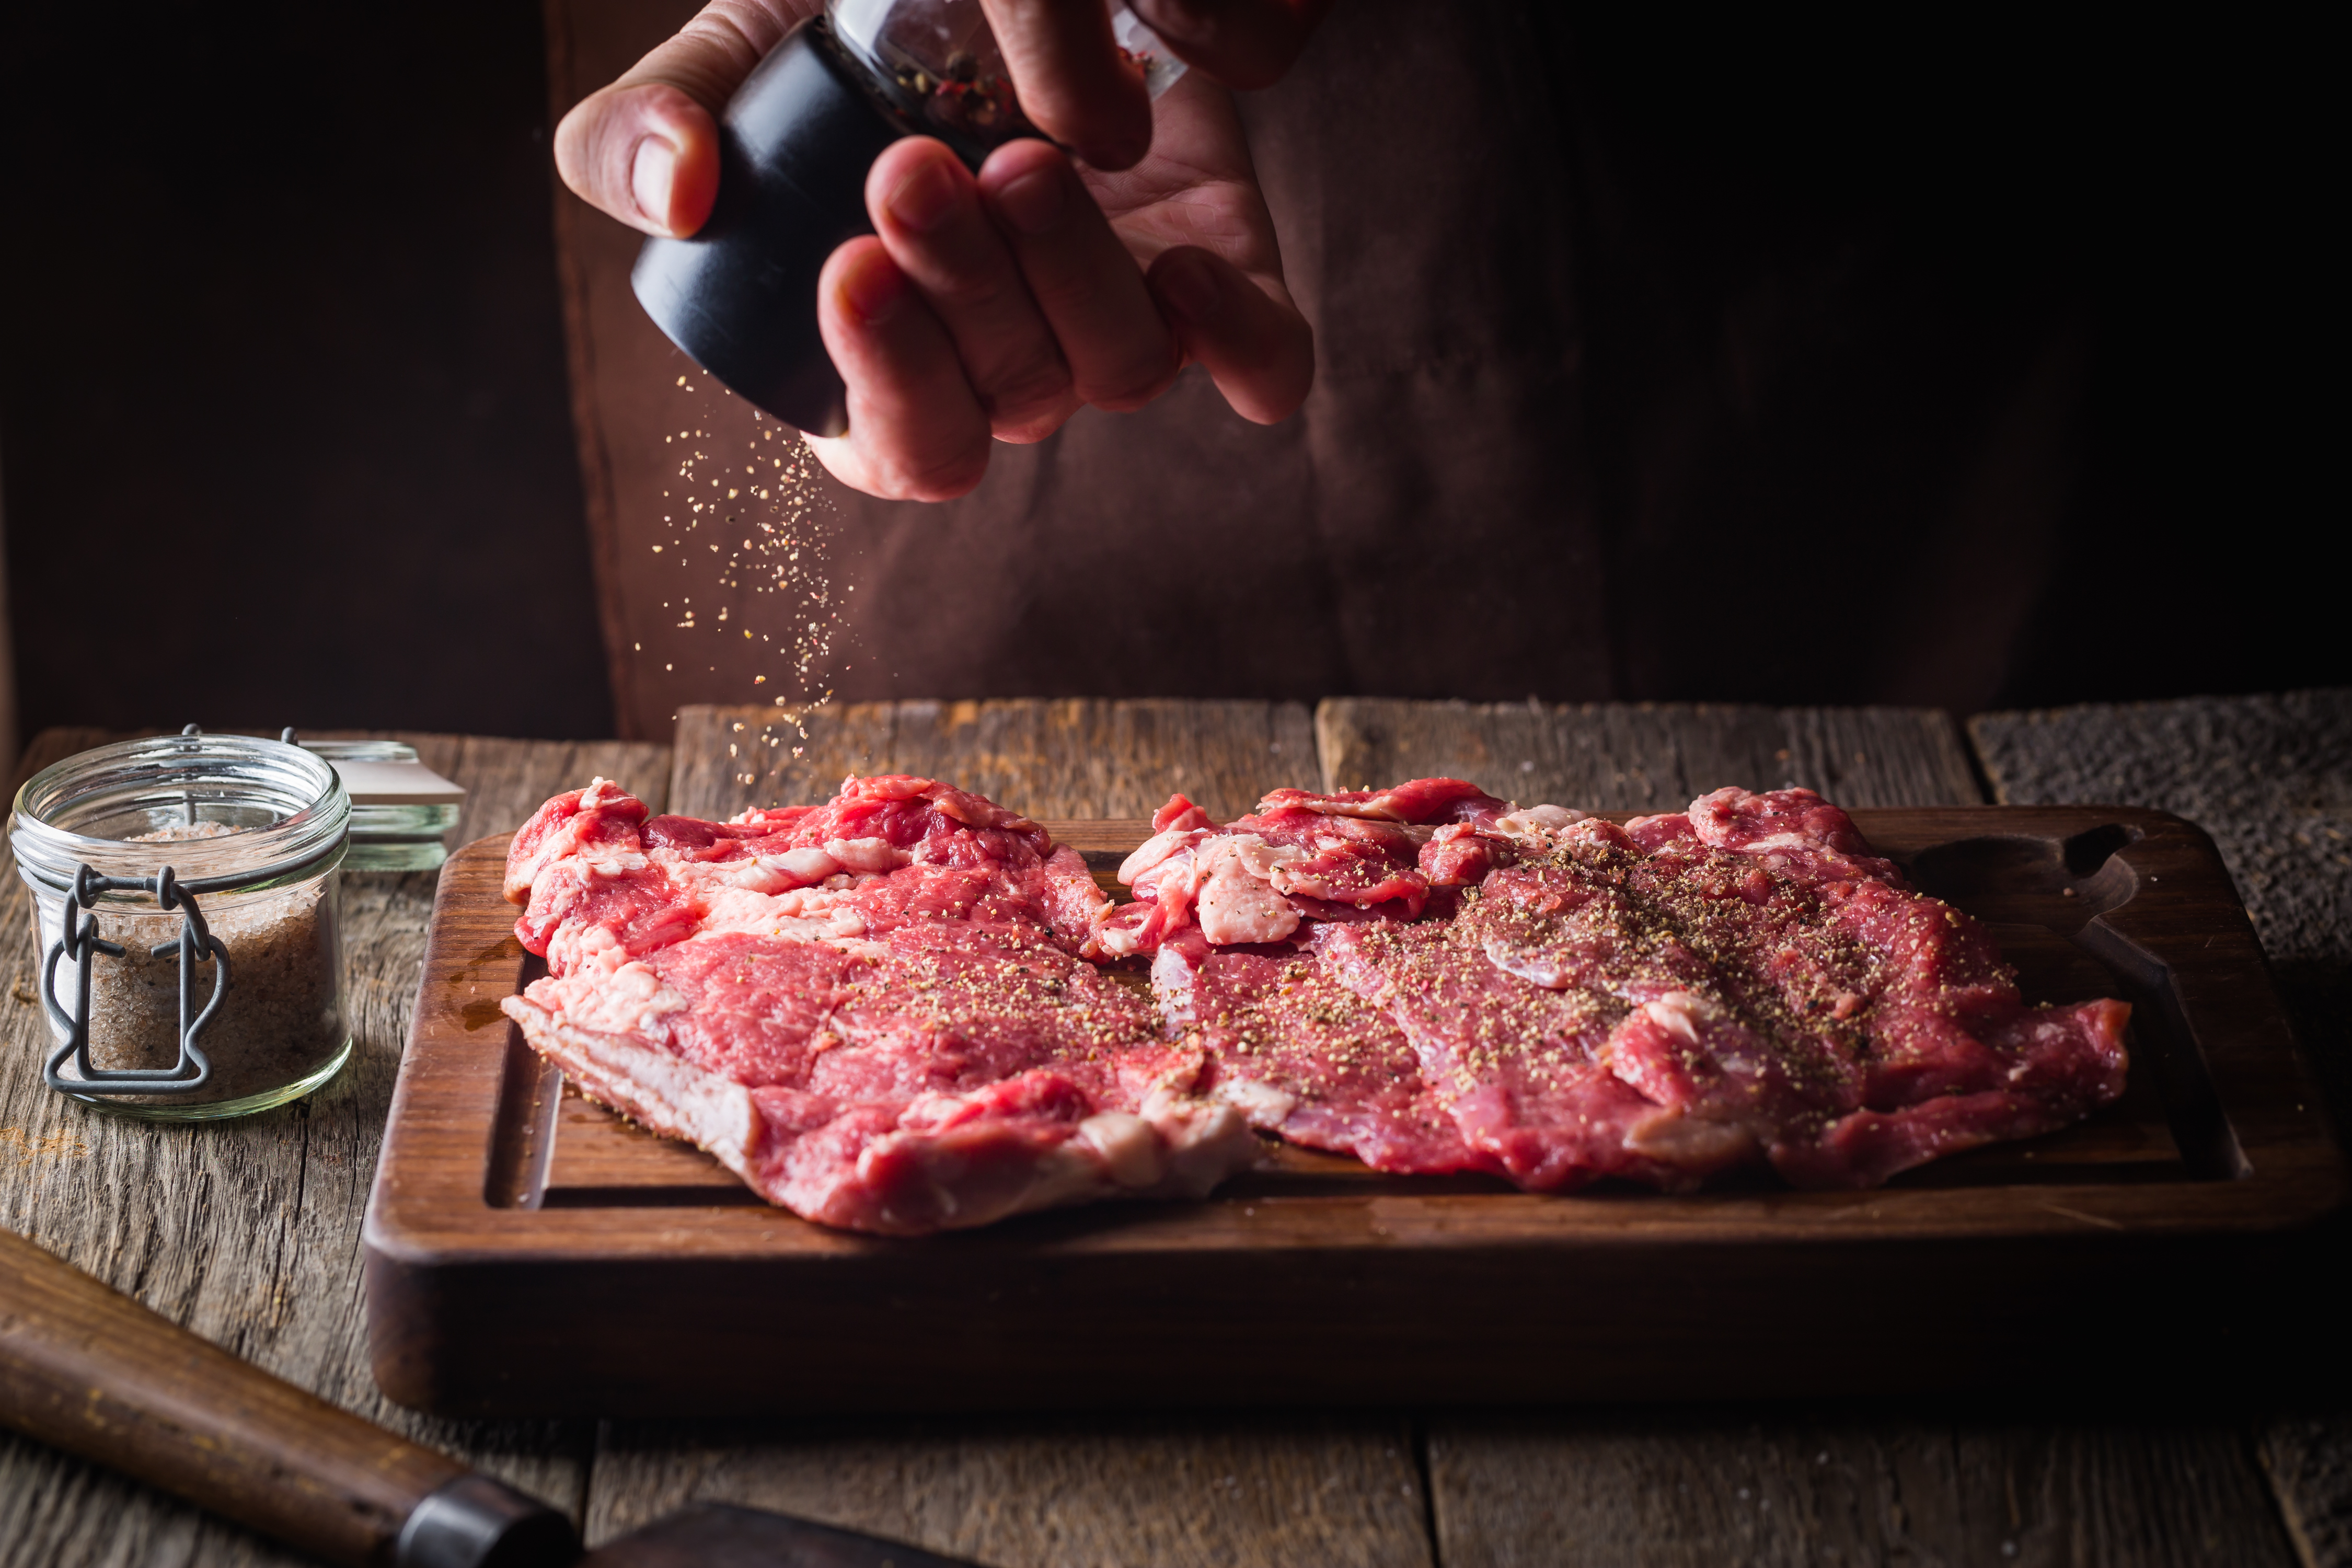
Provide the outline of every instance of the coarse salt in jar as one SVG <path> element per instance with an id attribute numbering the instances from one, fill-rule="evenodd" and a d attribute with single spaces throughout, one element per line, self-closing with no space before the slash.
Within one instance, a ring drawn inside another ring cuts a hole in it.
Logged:
<path id="1" fill-rule="evenodd" d="M 45 1078 L 60 1093 L 125 1114 L 157 1120 L 210 1120 L 253 1114 L 320 1088 L 341 1068 L 352 1050 L 339 921 L 340 877 L 352 808 L 333 765 L 294 744 L 240 736 L 190 734 L 131 741 L 78 754 L 35 775 L 16 796 L 11 838 L 19 873 L 32 891 L 42 994 L 55 1044 Z"/>

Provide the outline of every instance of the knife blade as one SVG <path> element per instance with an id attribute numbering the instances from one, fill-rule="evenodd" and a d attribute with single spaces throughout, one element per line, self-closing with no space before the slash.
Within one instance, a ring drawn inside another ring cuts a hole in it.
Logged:
<path id="1" fill-rule="evenodd" d="M 536 1500 L 351 1414 L 235 1357 L 22 1237 L 0 1229 L 0 1425 L 138 1479 L 332 1563 L 367 1568 L 974 1568 L 903 1543 L 761 1510 L 712 1503 L 694 1504 L 583 1555 L 570 1520 Z"/>

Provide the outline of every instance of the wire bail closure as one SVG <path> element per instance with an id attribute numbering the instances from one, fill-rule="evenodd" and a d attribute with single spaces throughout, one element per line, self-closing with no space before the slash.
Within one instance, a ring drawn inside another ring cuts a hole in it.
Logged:
<path id="1" fill-rule="evenodd" d="M 200 1034 L 212 1020 L 230 987 L 230 962 L 226 945 L 209 931 L 191 889 L 182 887 L 168 864 L 150 879 L 100 876 L 86 863 L 79 866 L 63 905 L 60 938 L 50 946 L 42 970 L 41 996 L 52 1023 L 68 1037 L 46 1062 L 44 1080 L 53 1090 L 77 1095 L 184 1094 L 204 1087 L 210 1079 L 212 1065 L 196 1043 Z M 150 891 L 161 910 L 181 910 L 183 918 L 178 938 L 153 945 L 152 958 L 178 952 L 179 1017 L 178 1058 L 169 1070 L 98 1068 L 89 1058 L 89 1016 L 95 955 L 124 958 L 127 949 L 98 937 L 96 915 L 89 912 L 104 893 Z M 71 957 L 79 967 L 75 1011 L 69 1014 L 55 1000 L 55 977 L 58 963 Z M 215 983 L 204 1008 L 191 1018 L 195 966 L 208 960 L 217 963 Z M 67 1079 L 59 1071 L 69 1057 L 80 1077 Z"/>

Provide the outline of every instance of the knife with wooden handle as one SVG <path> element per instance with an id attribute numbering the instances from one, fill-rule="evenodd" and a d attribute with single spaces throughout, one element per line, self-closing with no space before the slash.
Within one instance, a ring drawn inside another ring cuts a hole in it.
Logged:
<path id="1" fill-rule="evenodd" d="M 758 1510 L 703 1503 L 682 1510 L 583 1556 L 569 1520 L 532 1499 L 329 1404 L 244 1362 L 16 1236 L 0 1230 L 0 1424 L 138 1479 L 326 1561 L 356 1568 L 525 1568 L 575 1563 L 594 1568 L 971 1568 L 909 1546 Z"/>

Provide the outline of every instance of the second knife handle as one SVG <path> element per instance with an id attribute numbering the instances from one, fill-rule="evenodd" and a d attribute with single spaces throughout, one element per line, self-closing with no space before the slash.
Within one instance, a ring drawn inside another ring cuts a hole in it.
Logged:
<path id="1" fill-rule="evenodd" d="M 19 1237 L 0 1230 L 0 1424 L 135 1478 L 323 1559 L 357 1568 L 472 1568 L 567 1562 L 578 1550 L 568 1521 L 449 1458 L 369 1423 L 231 1355 Z M 475 1557 L 462 1555 L 467 1540 L 478 1542 Z"/>

